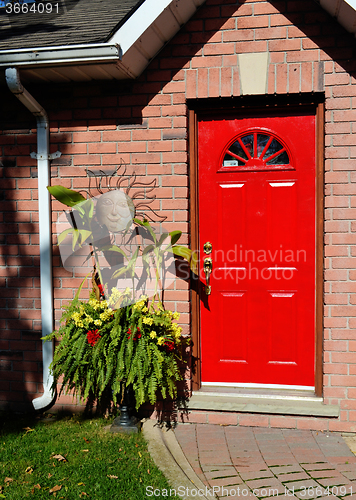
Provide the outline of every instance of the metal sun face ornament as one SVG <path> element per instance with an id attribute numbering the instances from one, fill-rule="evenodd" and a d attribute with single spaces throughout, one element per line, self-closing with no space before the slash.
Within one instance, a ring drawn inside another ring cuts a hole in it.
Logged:
<path id="1" fill-rule="evenodd" d="M 131 198 L 120 189 L 109 191 L 99 196 L 96 207 L 96 216 L 99 223 L 103 226 L 105 225 L 110 232 L 117 233 L 126 229 L 133 219 L 135 215 L 135 207 Z"/>

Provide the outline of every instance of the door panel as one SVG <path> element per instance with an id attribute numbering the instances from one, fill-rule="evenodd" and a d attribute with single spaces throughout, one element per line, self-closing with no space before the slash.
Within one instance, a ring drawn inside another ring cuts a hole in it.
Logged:
<path id="1" fill-rule="evenodd" d="M 212 293 L 201 301 L 201 370 L 203 383 L 246 383 L 314 386 L 315 340 L 315 114 L 296 114 L 289 115 L 244 117 L 240 119 L 216 117 L 205 118 L 198 121 L 199 219 L 201 267 L 205 256 L 203 246 L 206 241 L 212 242 L 213 272 L 211 276 Z M 202 267 L 199 274 L 205 279 Z"/>

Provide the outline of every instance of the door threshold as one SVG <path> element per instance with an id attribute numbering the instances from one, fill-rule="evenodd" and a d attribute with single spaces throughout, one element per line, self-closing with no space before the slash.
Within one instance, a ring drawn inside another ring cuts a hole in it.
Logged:
<path id="1" fill-rule="evenodd" d="M 322 398 L 316 396 L 313 391 L 298 390 L 243 388 L 215 386 L 209 386 L 205 385 L 198 391 L 193 391 L 192 396 L 184 407 L 189 410 L 197 410 L 220 411 L 252 413 L 323 417 L 331 417 L 338 418 L 340 410 L 339 405 L 325 405 Z"/>
<path id="2" fill-rule="evenodd" d="M 323 401 L 323 397 L 317 397 L 314 390 L 311 388 L 307 390 L 305 389 L 293 388 L 290 386 L 287 388 L 277 387 L 255 386 L 253 387 L 249 386 L 217 385 L 203 384 L 199 391 L 193 391 L 192 395 L 199 394 L 208 394 L 212 396 L 224 396 L 257 399 L 255 398 L 267 399 L 288 400 Z"/>

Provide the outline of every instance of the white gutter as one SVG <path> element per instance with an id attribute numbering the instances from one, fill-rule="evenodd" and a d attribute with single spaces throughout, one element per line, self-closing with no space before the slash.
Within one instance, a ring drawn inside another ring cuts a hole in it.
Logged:
<path id="1" fill-rule="evenodd" d="M 53 306 L 52 267 L 51 215 L 50 195 L 46 187 L 50 184 L 49 141 L 49 123 L 47 113 L 43 108 L 22 85 L 19 76 L 18 68 L 7 68 L 5 72 L 7 85 L 11 91 L 37 119 L 37 153 L 38 179 L 39 219 L 40 253 L 40 270 L 41 304 L 42 336 L 50 334 L 54 329 Z M 50 373 L 49 366 L 53 359 L 53 341 L 42 341 L 43 369 L 43 379 L 44 395 L 31 401 L 36 410 L 44 408 L 51 404 L 57 395 L 50 390 L 54 379 Z"/>
<path id="2" fill-rule="evenodd" d="M 115 43 L 97 43 L 95 44 L 84 44 L 68 46 L 39 47 L 35 48 L 0 50 L 0 67 L 12 65 L 21 66 L 31 64 L 35 65 L 37 64 L 42 66 L 48 64 L 53 65 L 102 63 L 115 62 L 121 58 L 121 50 L 119 45 Z"/>

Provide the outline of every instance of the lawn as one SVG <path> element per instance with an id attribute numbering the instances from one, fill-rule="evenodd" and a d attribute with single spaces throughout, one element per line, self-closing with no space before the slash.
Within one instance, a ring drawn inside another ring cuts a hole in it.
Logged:
<path id="1" fill-rule="evenodd" d="M 165 489 L 169 491 L 169 486 L 164 476 L 154 464 L 147 450 L 146 444 L 141 434 L 122 435 L 109 433 L 105 429 L 113 419 L 97 418 L 84 418 L 76 416 L 64 417 L 47 415 L 46 418 L 4 416 L 1 420 L 0 427 L 0 499 L 21 500 L 25 498 L 44 499 L 52 498 L 69 500 L 81 498 L 100 500 L 141 500 L 146 498 L 146 487 L 151 486 L 161 491 Z M 166 498 L 167 494 L 163 491 L 164 496 L 156 496 L 153 498 Z"/>

